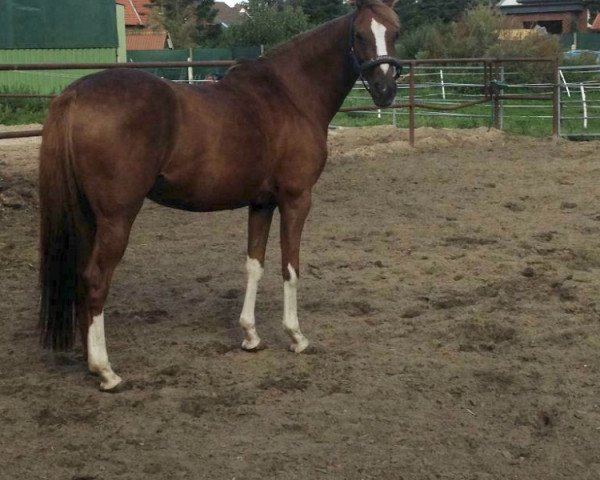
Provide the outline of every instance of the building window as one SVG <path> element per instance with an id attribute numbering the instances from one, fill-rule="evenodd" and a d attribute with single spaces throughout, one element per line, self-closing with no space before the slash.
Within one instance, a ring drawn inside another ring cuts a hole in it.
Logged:
<path id="1" fill-rule="evenodd" d="M 562 34 L 563 32 L 563 22 L 560 20 L 554 20 L 550 21 L 540 21 L 536 23 L 541 27 L 544 27 L 549 34 Z"/>

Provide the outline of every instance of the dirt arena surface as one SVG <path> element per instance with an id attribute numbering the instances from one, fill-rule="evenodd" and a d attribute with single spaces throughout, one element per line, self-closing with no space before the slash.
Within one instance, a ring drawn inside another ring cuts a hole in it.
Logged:
<path id="1" fill-rule="evenodd" d="M 127 253 L 116 274 L 106 311 L 108 351 L 114 368 L 132 387 L 116 396 L 98 392 L 98 380 L 86 372 L 80 347 L 73 354 L 50 355 L 37 348 L 37 231 L 36 178 L 38 139 L 0 141 L 0 478 L 14 480 L 213 479 L 574 480 L 600 479 L 600 143 L 574 143 L 506 136 L 494 131 L 419 130 L 417 149 L 408 148 L 405 132 L 386 127 L 331 131 L 331 158 L 314 193 L 314 206 L 304 232 L 299 296 L 300 324 L 313 344 L 305 355 L 290 354 L 281 324 L 282 304 L 277 219 L 273 225 L 266 267 L 257 302 L 257 325 L 267 349 L 251 354 L 239 350 L 242 334 L 237 324 L 245 288 L 246 211 L 195 214 L 170 210 L 148 202 L 136 222 Z"/>

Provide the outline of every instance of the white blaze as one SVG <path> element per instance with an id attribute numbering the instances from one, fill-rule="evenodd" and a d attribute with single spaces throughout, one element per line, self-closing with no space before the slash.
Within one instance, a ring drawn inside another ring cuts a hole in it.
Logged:
<path id="1" fill-rule="evenodd" d="M 263 268 L 258 260 L 248 257 L 246 262 L 247 278 L 247 285 L 245 298 L 240 320 L 240 324 L 244 331 L 245 338 L 242 344 L 242 348 L 249 350 L 256 348 L 260 344 L 260 339 L 257 334 L 255 326 L 255 306 L 259 280 L 263 277 Z"/>
<path id="2" fill-rule="evenodd" d="M 290 280 L 284 282 L 284 301 L 283 324 L 284 328 L 292 340 L 290 348 L 294 352 L 299 353 L 306 349 L 309 343 L 305 336 L 302 333 L 299 326 L 297 311 L 297 291 L 298 277 L 293 267 L 288 264 L 288 270 L 290 274 Z"/>
<path id="3" fill-rule="evenodd" d="M 114 388 L 122 381 L 120 377 L 114 373 L 109 362 L 106 347 L 104 328 L 104 314 L 103 311 L 100 315 L 94 316 L 88 331 L 87 345 L 88 349 L 88 364 L 90 371 L 99 375 L 101 379 L 100 389 L 107 390 Z"/>
<path id="4" fill-rule="evenodd" d="M 386 27 L 378 22 L 373 18 L 371 24 L 371 29 L 375 38 L 377 57 L 388 55 L 387 47 L 385 39 Z M 389 69 L 389 64 L 381 64 L 380 67 L 385 75 Z"/>

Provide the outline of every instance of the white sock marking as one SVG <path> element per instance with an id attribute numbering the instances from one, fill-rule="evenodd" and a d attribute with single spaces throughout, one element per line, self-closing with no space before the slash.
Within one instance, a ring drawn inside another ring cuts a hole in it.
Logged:
<path id="1" fill-rule="evenodd" d="M 387 56 L 388 54 L 387 47 L 385 39 L 386 27 L 378 22 L 373 18 L 371 22 L 371 29 L 375 38 L 377 56 Z M 385 75 L 389 69 L 389 64 L 383 64 L 379 66 L 382 70 Z"/>
<path id="2" fill-rule="evenodd" d="M 297 291 L 298 277 L 293 267 L 288 264 L 288 270 L 290 274 L 290 280 L 284 282 L 284 301 L 283 324 L 286 331 L 293 341 L 290 348 L 294 352 L 299 353 L 306 349 L 309 343 L 300 330 L 297 312 Z"/>
<path id="3" fill-rule="evenodd" d="M 106 390 L 114 388 L 122 381 L 120 377 L 114 373 L 109 362 L 106 347 L 104 328 L 104 311 L 101 314 L 93 317 L 92 323 L 89 327 L 87 340 L 88 354 L 88 365 L 91 372 L 98 374 L 101 378 L 101 389 Z"/>
<path id="4" fill-rule="evenodd" d="M 244 303 L 240 319 L 240 324 L 244 331 L 245 338 L 242 344 L 242 348 L 249 350 L 256 348 L 260 344 L 260 339 L 257 334 L 255 326 L 255 306 L 258 287 L 258 284 L 263 275 L 264 270 L 259 261 L 248 257 L 246 262 L 247 278 L 247 285 Z"/>

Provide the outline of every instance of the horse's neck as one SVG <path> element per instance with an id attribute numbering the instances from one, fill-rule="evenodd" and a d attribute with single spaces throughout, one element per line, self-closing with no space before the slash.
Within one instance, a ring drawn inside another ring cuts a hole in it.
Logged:
<path id="1" fill-rule="evenodd" d="M 288 90 L 291 98 L 298 108 L 320 121 L 326 129 L 358 78 L 350 62 L 350 31 L 352 19 L 351 15 L 346 15 L 297 38 L 277 49 L 267 56 L 267 60 L 271 63 Z"/>

